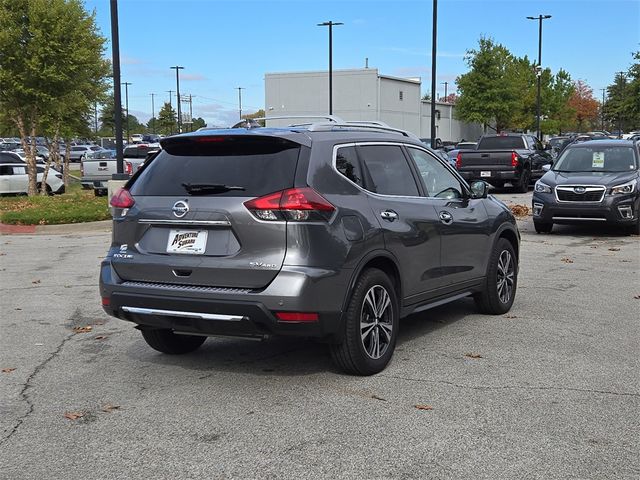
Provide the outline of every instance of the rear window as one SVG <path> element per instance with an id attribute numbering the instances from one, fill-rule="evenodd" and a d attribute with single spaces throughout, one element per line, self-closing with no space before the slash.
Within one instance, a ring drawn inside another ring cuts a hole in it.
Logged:
<path id="1" fill-rule="evenodd" d="M 293 187 L 298 156 L 301 148 L 299 144 L 276 138 L 257 138 L 253 137 L 233 138 L 220 137 L 219 141 L 196 141 L 197 137 L 184 137 L 177 141 L 163 144 L 164 149 L 159 154 L 137 178 L 130 190 L 133 195 L 168 196 L 189 196 L 183 184 L 215 184 L 244 187 L 244 190 L 233 190 L 211 194 L 213 196 L 259 197 L 266 194 Z"/>
<path id="2" fill-rule="evenodd" d="M 513 149 L 521 149 L 526 148 L 522 137 L 518 136 L 496 136 L 494 137 L 486 137 L 481 139 L 477 147 L 478 150 L 484 150 L 482 149 L 490 150 Z"/>

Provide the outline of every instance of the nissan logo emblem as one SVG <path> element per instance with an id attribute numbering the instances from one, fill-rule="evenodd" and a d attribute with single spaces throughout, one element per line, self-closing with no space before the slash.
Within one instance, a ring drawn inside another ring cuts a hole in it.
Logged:
<path id="1" fill-rule="evenodd" d="M 579 194 L 584 194 L 586 192 L 586 188 L 584 187 L 575 187 L 574 189 L 574 193 Z"/>
<path id="2" fill-rule="evenodd" d="M 178 201 L 173 205 L 172 210 L 173 214 L 178 218 L 182 218 L 183 217 L 188 213 L 189 209 L 189 208 L 188 204 L 184 201 Z"/>

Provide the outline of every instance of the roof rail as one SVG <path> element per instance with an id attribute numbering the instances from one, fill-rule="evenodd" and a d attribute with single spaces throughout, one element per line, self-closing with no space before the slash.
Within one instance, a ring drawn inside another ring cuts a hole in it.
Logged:
<path id="1" fill-rule="evenodd" d="M 334 123 L 345 123 L 342 119 L 336 116 L 332 115 L 285 115 L 281 116 L 261 117 L 253 119 L 255 120 L 262 120 L 266 121 L 271 120 L 277 120 L 300 119 L 324 119 Z"/>
<path id="2" fill-rule="evenodd" d="M 309 126 L 308 131 L 330 131 L 337 128 L 346 128 L 354 130 L 359 130 L 359 129 L 372 131 L 396 133 L 414 139 L 419 139 L 416 135 L 408 131 L 391 127 L 382 122 L 374 121 L 359 121 L 355 122 L 331 123 L 315 123 Z"/>

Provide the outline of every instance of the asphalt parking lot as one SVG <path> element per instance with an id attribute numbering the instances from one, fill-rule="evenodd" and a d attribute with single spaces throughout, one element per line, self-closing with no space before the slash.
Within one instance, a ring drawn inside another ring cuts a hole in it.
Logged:
<path id="1" fill-rule="evenodd" d="M 404 319 L 395 356 L 383 374 L 364 378 L 345 376 L 334 368 L 324 345 L 302 340 L 276 339 L 260 342 L 232 339 L 209 339 L 199 351 L 185 356 L 164 356 L 150 349 L 132 325 L 106 316 L 101 309 L 97 286 L 98 265 L 111 239 L 108 225 L 0 237 L 0 477 L 10 479 L 223 478 L 544 478 L 636 479 L 640 477 L 640 359 L 640 259 L 639 238 L 588 227 L 557 227 L 551 235 L 536 235 L 528 219 L 520 222 L 522 235 L 519 288 L 513 310 L 504 316 L 477 315 L 472 300 L 463 300 Z M 530 205 L 529 195 L 512 195 L 498 194 L 506 201 Z"/>

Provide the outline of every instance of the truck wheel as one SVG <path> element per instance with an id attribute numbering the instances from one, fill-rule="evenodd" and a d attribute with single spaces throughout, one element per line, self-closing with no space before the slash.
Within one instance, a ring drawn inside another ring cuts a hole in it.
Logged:
<path id="1" fill-rule="evenodd" d="M 489 262 L 485 284 L 483 291 L 475 295 L 474 299 L 478 308 L 482 313 L 496 315 L 503 314 L 509 311 L 514 301 L 517 287 L 517 277 L 518 273 L 517 258 L 512 244 L 506 238 L 500 238 L 497 243 L 491 255 Z"/>
<path id="2" fill-rule="evenodd" d="M 553 227 L 553 223 L 539 222 L 533 221 L 535 230 L 538 234 L 543 233 L 551 233 Z"/>
<path id="3" fill-rule="evenodd" d="M 399 311 L 397 295 L 393 285 L 388 276 L 381 270 L 372 268 L 363 272 L 356 284 L 344 316 L 344 334 L 342 343 L 330 346 L 333 360 L 338 367 L 348 373 L 358 375 L 371 375 L 382 371 L 387 365 L 392 357 L 398 335 Z"/>
<path id="4" fill-rule="evenodd" d="M 521 193 L 527 193 L 529 188 L 529 184 L 531 177 L 531 173 L 529 169 L 524 169 L 521 175 L 520 182 L 518 182 L 515 186 L 515 188 L 516 192 Z"/>
<path id="5" fill-rule="evenodd" d="M 200 347 L 206 339 L 206 336 L 187 335 L 177 334 L 168 329 L 143 328 L 141 332 L 144 339 L 149 346 L 160 352 L 168 354 L 184 354 L 194 351 Z"/>

